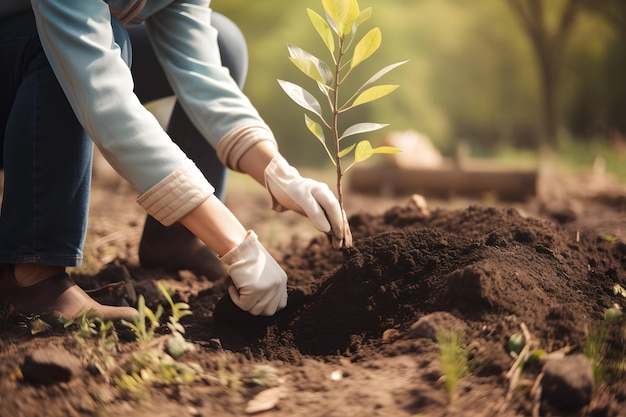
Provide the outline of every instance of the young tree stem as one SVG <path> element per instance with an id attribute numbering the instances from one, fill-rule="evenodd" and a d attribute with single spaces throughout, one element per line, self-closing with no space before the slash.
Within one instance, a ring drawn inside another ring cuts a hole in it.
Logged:
<path id="1" fill-rule="evenodd" d="M 339 155 L 340 151 L 339 140 L 339 128 L 338 124 L 339 106 L 339 95 L 340 73 L 341 63 L 344 52 L 343 48 L 344 46 L 345 36 L 340 36 L 339 41 L 338 54 L 336 62 L 335 71 L 333 95 L 332 122 L 333 138 L 335 154 L 336 176 L 337 182 L 336 184 L 338 201 L 342 210 L 344 209 L 343 202 L 342 182 L 343 172 Z"/>

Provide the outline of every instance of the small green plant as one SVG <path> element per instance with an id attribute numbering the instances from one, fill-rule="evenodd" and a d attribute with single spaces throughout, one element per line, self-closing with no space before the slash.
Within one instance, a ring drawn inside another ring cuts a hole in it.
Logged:
<path id="1" fill-rule="evenodd" d="M 175 359 L 184 353 L 193 349 L 193 345 L 185 340 L 183 336 L 185 332 L 184 328 L 179 322 L 182 317 L 193 314 L 192 313 L 188 304 L 183 302 L 174 302 L 166 287 L 161 282 L 157 282 L 157 286 L 170 305 L 172 313 L 167 324 L 173 336 L 168 339 L 166 348 L 168 353 Z"/>
<path id="2" fill-rule="evenodd" d="M 467 355 L 462 344 L 462 337 L 458 334 L 454 332 L 442 332 L 437 335 L 437 340 L 439 344 L 441 368 L 450 403 L 453 404 L 457 397 L 457 387 L 459 382 L 466 374 L 468 370 L 468 362 Z"/>
<path id="3" fill-rule="evenodd" d="M 113 322 L 109 320 L 105 321 L 97 317 L 94 317 L 94 309 L 85 310 L 82 315 L 74 319 L 59 318 L 59 322 L 61 322 L 65 328 L 75 325 L 77 329 L 75 334 L 75 338 L 78 343 L 80 356 L 91 367 L 97 370 L 100 375 L 107 376 L 109 372 L 117 368 L 113 355 L 117 350 L 118 339 Z"/>
<path id="4" fill-rule="evenodd" d="M 520 354 L 522 350 L 525 345 L 525 341 L 524 337 L 522 333 L 515 333 L 510 336 L 507 342 L 507 346 L 509 353 L 513 358 L 517 358 Z"/>
<path id="5" fill-rule="evenodd" d="M 626 371 L 626 338 L 625 334 L 626 326 L 626 321 L 619 305 L 613 305 L 615 306 L 606 310 L 604 316 L 604 320 L 592 329 L 587 331 L 587 339 L 582 351 L 591 361 L 593 366 L 595 382 L 598 382 L 604 379 L 621 379 Z"/>
<path id="6" fill-rule="evenodd" d="M 163 308 L 160 304 L 157 308 L 156 312 L 153 312 L 145 303 L 145 299 L 143 295 L 139 295 L 137 309 L 139 313 L 137 317 L 135 317 L 132 323 L 122 319 L 122 324 L 131 329 L 135 334 L 139 343 L 146 344 L 150 342 L 154 339 L 154 335 L 155 329 L 159 327 L 159 320 L 163 312 Z M 148 319 L 149 325 L 145 324 Z"/>
<path id="7" fill-rule="evenodd" d="M 605 373 L 603 354 L 604 345 L 607 337 L 606 327 L 602 325 L 591 331 L 588 332 L 586 342 L 583 348 L 583 354 L 591 361 L 593 370 L 594 380 L 596 383 L 602 380 Z"/>
<path id="8" fill-rule="evenodd" d="M 280 379 L 277 369 L 269 365 L 263 364 L 254 367 L 252 373 L 248 377 L 244 378 L 244 382 L 249 385 L 265 388 L 273 387 L 279 385 Z"/>
<path id="9" fill-rule="evenodd" d="M 615 284 L 613 288 L 613 291 L 615 295 L 621 295 L 624 297 L 626 297 L 626 289 L 624 288 L 619 284 Z"/>
<path id="10" fill-rule="evenodd" d="M 344 147 L 342 141 L 351 136 L 372 132 L 384 128 L 388 124 L 372 123 L 357 123 L 340 132 L 340 115 L 356 107 L 379 99 L 393 92 L 399 86 L 395 85 L 373 85 L 383 76 L 406 61 L 396 63 L 386 66 L 371 77 L 355 92 L 346 98 L 339 93 L 343 85 L 351 72 L 359 65 L 369 58 L 379 49 L 382 40 L 380 28 L 376 27 L 370 30 L 361 38 L 357 38 L 358 29 L 371 17 L 372 9 L 368 8 L 361 11 L 357 0 L 321 0 L 326 18 L 311 9 L 307 9 L 309 18 L 332 58 L 332 66 L 310 53 L 294 45 L 288 45 L 290 60 L 298 69 L 315 82 L 325 99 L 329 112 L 325 115 L 319 102 L 314 95 L 296 84 L 282 80 L 278 80 L 281 87 L 294 102 L 316 117 L 317 121 L 305 114 L 305 124 L 309 131 L 321 142 L 336 170 L 336 187 L 339 204 L 343 208 L 342 176 L 355 164 L 365 160 L 375 154 L 400 152 L 394 147 L 382 146 L 373 148 L 368 140 L 363 140 Z M 341 160 L 354 151 L 354 161 L 344 169 Z M 326 142 L 325 129 L 331 133 L 334 153 L 330 151 Z M 342 245 L 347 247 L 353 245 L 349 229 Z"/>
<path id="11" fill-rule="evenodd" d="M 129 364 L 131 369 L 126 373 L 115 378 L 115 382 L 120 389 L 135 395 L 144 395 L 146 385 L 153 384 L 182 384 L 191 382 L 203 374 L 201 367 L 195 364 L 175 361 L 184 353 L 193 349 L 194 345 L 186 341 L 182 335 L 186 332 L 180 321 L 182 317 L 192 314 L 189 305 L 183 302 L 174 302 L 166 286 L 161 282 L 156 282 L 157 287 L 169 304 L 171 311 L 167 325 L 172 336 L 163 336 L 155 339 L 154 334 L 159 325 L 159 320 L 163 312 L 163 308 L 160 304 L 155 312 L 146 306 L 143 296 L 138 297 L 138 310 L 140 314 L 132 323 L 124 322 L 135 334 L 139 343 L 143 345 L 143 349 L 131 353 Z"/>
<path id="12" fill-rule="evenodd" d="M 243 383 L 242 376 L 238 368 L 237 363 L 231 360 L 228 357 L 218 358 L 217 365 L 217 376 L 219 383 L 229 391 L 233 395 L 238 392 Z"/>

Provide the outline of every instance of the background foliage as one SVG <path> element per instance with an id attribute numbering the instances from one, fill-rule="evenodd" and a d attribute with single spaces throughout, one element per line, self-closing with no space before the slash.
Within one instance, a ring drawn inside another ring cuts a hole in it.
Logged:
<path id="1" fill-rule="evenodd" d="M 379 136 L 394 130 L 413 129 L 425 134 L 447 155 L 460 140 L 468 141 L 474 150 L 482 154 L 492 154 L 504 148 L 536 148 L 546 141 L 543 127 L 541 79 L 533 47 L 508 1 L 543 3 L 547 27 L 554 25 L 567 2 L 577 0 L 359 0 L 360 8 L 373 7 L 373 16 L 365 26 L 379 26 L 383 37 L 381 49 L 352 76 L 355 88 L 384 65 L 406 59 L 410 61 L 383 78 L 380 82 L 400 85 L 399 89 L 391 95 L 351 113 L 346 123 L 365 121 L 391 124 Z M 558 137 L 548 141 L 558 147 L 561 143 L 600 143 L 610 146 L 623 142 L 626 129 L 626 4 L 623 0 L 595 0 L 580 10 L 562 52 L 563 61 L 556 93 L 560 125 Z M 305 128 L 301 109 L 293 104 L 280 88 L 276 80 L 280 78 L 304 85 L 307 81 L 288 60 L 287 43 L 293 43 L 325 60 L 325 49 L 305 14 L 307 6 L 322 14 L 321 0 L 266 0 L 261 2 L 241 0 L 213 0 L 211 8 L 228 16 L 238 23 L 248 41 L 251 62 L 245 91 L 275 132 L 283 152 L 294 164 L 318 165 L 325 163 L 324 151 Z M 368 138 L 376 145 L 380 137 Z"/>

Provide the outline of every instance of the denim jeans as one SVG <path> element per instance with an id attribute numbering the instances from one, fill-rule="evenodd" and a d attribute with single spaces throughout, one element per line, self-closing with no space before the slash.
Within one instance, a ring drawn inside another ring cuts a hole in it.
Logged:
<path id="1" fill-rule="evenodd" d="M 87 227 L 93 144 L 77 120 L 46 59 L 38 39 L 33 13 L 26 13 L 0 21 L 0 168 L 4 169 L 5 178 L 2 206 L 0 210 L 0 263 L 36 263 L 61 266 L 76 266 L 81 264 Z M 116 19 L 112 17 L 115 39 L 122 51 L 123 57 L 131 67 L 135 81 L 135 93 L 144 104 L 173 94 L 150 46 L 142 26 L 127 31 Z M 168 127 L 168 133 L 196 164 L 215 188 L 218 197 L 223 198 L 227 170 L 218 159 L 214 150 L 195 128 L 180 106 L 176 103 Z M 223 62 L 239 85 L 243 86 L 247 69 L 247 52 L 244 38 L 235 24 L 223 16 L 213 13 L 213 23 L 219 32 L 218 40 Z"/>

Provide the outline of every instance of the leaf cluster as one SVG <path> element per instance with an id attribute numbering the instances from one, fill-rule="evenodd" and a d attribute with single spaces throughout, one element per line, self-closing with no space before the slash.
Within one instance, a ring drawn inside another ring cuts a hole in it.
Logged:
<path id="1" fill-rule="evenodd" d="M 320 141 L 333 164 L 339 168 L 340 173 L 344 173 L 356 163 L 367 159 L 374 154 L 400 152 L 395 148 L 386 146 L 372 147 L 368 140 L 342 147 L 339 142 L 354 135 L 372 132 L 384 128 L 388 124 L 372 123 L 357 123 L 347 128 L 340 135 L 338 125 L 338 116 L 346 111 L 381 98 L 395 91 L 399 86 L 387 84 L 376 85 L 379 79 L 406 61 L 396 63 L 386 66 L 371 77 L 347 98 L 339 97 L 339 90 L 353 70 L 370 57 L 379 49 L 382 39 L 381 31 L 378 27 L 372 28 L 360 39 L 357 35 L 358 29 L 369 19 L 372 13 L 371 7 L 360 10 L 357 0 L 322 0 L 325 16 L 321 16 L 312 9 L 307 9 L 308 16 L 313 26 L 323 42 L 332 60 L 332 66 L 296 45 L 288 45 L 289 59 L 296 67 L 316 84 L 327 104 L 329 112 L 325 115 L 321 104 L 313 94 L 297 84 L 283 80 L 278 80 L 281 87 L 294 102 L 312 114 L 315 119 L 305 113 L 305 123 L 309 131 Z M 354 151 L 354 162 L 341 171 L 339 160 Z M 333 134 L 334 154 L 328 147 L 325 133 L 327 129 Z"/>
<path id="2" fill-rule="evenodd" d="M 80 316 L 71 320 L 60 316 L 59 321 L 65 329 L 72 326 L 76 327 L 75 338 L 78 343 L 78 348 L 81 357 L 91 368 L 96 370 L 102 375 L 107 375 L 108 371 L 114 370 L 117 366 L 112 355 L 116 352 L 117 348 L 118 338 L 112 321 L 106 321 L 94 316 L 94 309 L 88 309 Z"/>

